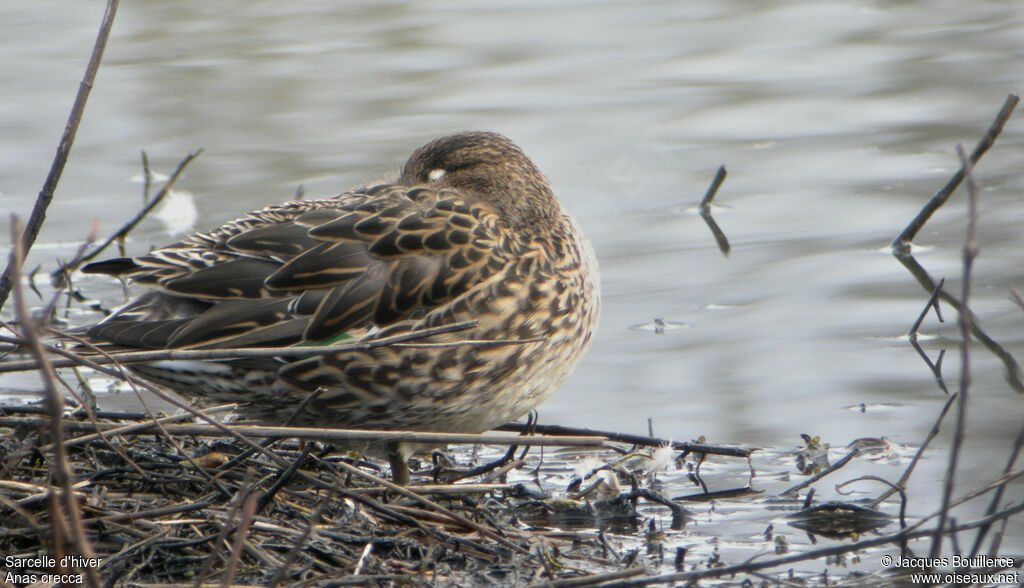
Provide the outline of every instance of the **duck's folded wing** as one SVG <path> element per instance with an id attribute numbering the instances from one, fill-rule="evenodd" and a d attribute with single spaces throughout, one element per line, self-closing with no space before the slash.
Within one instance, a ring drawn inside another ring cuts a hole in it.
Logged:
<path id="1" fill-rule="evenodd" d="M 456 192 L 383 185 L 369 193 L 346 194 L 336 199 L 293 203 L 267 209 L 138 258 L 113 260 L 87 266 L 85 271 L 123 276 L 133 281 L 157 286 L 165 299 L 185 298 L 191 302 L 178 308 L 194 309 L 194 316 L 185 316 L 161 317 L 155 300 L 119 312 L 90 332 L 96 337 L 129 345 L 134 337 L 150 346 L 253 346 L 325 341 L 370 325 L 384 326 L 422 314 L 454 299 L 501 270 L 508 260 L 500 244 L 494 211 L 484 204 L 466 201 Z M 157 337 L 138 324 L 153 321 Z"/>

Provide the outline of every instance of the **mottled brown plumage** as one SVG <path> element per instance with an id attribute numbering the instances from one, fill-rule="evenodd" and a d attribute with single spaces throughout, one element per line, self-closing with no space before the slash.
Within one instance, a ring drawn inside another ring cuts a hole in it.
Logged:
<path id="1" fill-rule="evenodd" d="M 350 192 L 325 200 L 291 202 L 267 208 L 141 257 L 93 263 L 85 271 L 121 276 L 154 289 L 88 331 L 95 341 L 136 348 L 197 348 L 279 346 L 320 344 L 346 337 L 371 339 L 422 328 L 475 319 L 478 325 L 469 331 L 429 337 L 422 342 L 449 343 L 465 340 L 544 339 L 539 342 L 489 347 L 466 344 L 431 348 L 379 348 L 298 359 L 245 359 L 211 362 L 157 362 L 133 368 L 142 376 L 189 396 L 240 403 L 241 414 L 265 423 L 282 423 L 308 394 L 322 391 L 292 422 L 298 425 L 479 433 L 519 417 L 538 405 L 563 382 L 589 344 L 600 312 L 596 261 L 582 232 L 558 202 L 546 178 L 514 143 L 495 133 L 469 132 L 442 137 L 413 152 L 396 182 Z M 402 447 L 392 462 L 398 480 L 409 449 Z"/>

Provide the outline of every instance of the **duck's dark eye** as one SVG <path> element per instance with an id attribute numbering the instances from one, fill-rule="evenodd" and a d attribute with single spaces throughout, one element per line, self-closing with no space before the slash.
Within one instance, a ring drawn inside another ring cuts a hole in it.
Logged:
<path id="1" fill-rule="evenodd" d="M 427 177 L 428 181 L 437 181 L 443 178 L 447 173 L 445 169 L 441 168 L 435 168 L 428 172 Z"/>

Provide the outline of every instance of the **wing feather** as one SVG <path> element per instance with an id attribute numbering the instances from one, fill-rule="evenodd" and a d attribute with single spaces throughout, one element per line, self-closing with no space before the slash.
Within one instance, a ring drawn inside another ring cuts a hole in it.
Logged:
<path id="1" fill-rule="evenodd" d="M 421 315 L 449 302 L 489 278 L 510 263 L 499 246 L 498 214 L 490 205 L 467 198 L 451 190 L 385 185 L 327 200 L 292 202 L 258 211 L 207 233 L 194 235 L 178 243 L 140 257 L 109 260 L 87 266 L 84 271 L 122 276 L 137 283 L 158 286 L 158 296 L 119 312 L 91 331 L 99 338 L 125 345 L 168 346 L 263 346 L 327 340 L 352 330 L 373 325 L 383 327 Z M 170 314 L 160 305 L 178 305 Z"/>

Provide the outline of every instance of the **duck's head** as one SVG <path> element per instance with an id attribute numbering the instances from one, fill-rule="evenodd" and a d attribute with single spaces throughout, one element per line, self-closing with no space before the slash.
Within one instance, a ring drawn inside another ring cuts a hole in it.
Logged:
<path id="1" fill-rule="evenodd" d="M 403 168 L 399 180 L 400 184 L 409 186 L 426 185 L 437 188 L 450 188 L 490 204 L 496 208 L 505 222 L 515 229 L 542 229 L 554 223 L 561 213 L 560 206 L 547 179 L 522 150 L 510 140 L 502 135 L 490 132 L 474 131 L 449 135 L 433 141 L 416 150 L 410 157 Z"/>

